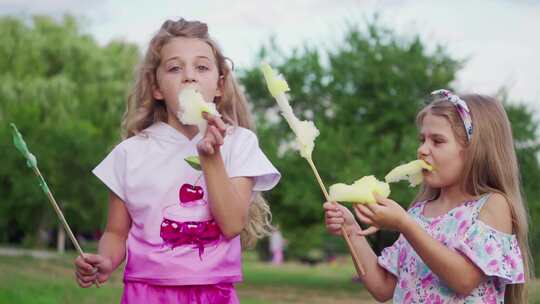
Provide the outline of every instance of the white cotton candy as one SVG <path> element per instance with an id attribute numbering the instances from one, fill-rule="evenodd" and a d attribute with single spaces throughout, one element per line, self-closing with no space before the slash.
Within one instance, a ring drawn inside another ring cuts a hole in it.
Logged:
<path id="1" fill-rule="evenodd" d="M 194 86 L 186 86 L 180 93 L 178 97 L 179 109 L 177 113 L 177 117 L 182 124 L 198 126 L 200 132 L 206 132 L 207 122 L 203 117 L 201 113 L 205 112 L 217 116 L 221 116 L 218 112 L 214 103 L 205 101 L 203 97 Z"/>
<path id="2" fill-rule="evenodd" d="M 282 114 L 295 134 L 301 156 L 307 159 L 311 159 L 312 153 L 315 143 L 315 139 L 320 133 L 313 122 L 308 120 L 301 121 L 295 116 L 286 96 L 285 93 L 281 93 L 275 97 Z"/>
<path id="3" fill-rule="evenodd" d="M 356 203 L 376 203 L 376 200 L 373 194 L 375 192 L 385 198 L 389 196 L 390 190 L 389 184 L 378 180 L 372 175 L 368 176 L 364 176 L 350 185 L 340 183 L 330 186 L 329 191 L 330 200 L 334 201 Z"/>
<path id="4" fill-rule="evenodd" d="M 429 171 L 433 171 L 433 167 L 427 163 L 423 160 L 415 160 L 406 164 L 398 166 L 389 172 L 385 177 L 385 182 L 390 183 L 397 182 L 403 180 L 408 180 L 411 186 L 413 187 L 423 182 L 423 177 L 422 170 L 425 169 Z"/>

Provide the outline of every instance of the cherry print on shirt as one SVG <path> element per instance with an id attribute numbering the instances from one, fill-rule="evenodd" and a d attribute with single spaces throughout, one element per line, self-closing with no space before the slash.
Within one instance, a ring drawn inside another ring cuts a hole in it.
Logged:
<path id="1" fill-rule="evenodd" d="M 215 244 L 220 240 L 221 232 L 217 224 L 211 215 L 208 203 L 204 198 L 204 189 L 198 184 L 202 176 L 202 171 L 194 184 L 185 183 L 180 186 L 178 192 L 178 202 L 168 206 L 163 209 L 163 218 L 160 229 L 160 235 L 164 242 L 164 244 L 173 250 L 178 247 L 183 246 L 190 246 L 197 251 L 201 261 L 206 248 Z M 189 162 L 187 163 L 195 170 L 200 171 L 200 167 L 195 167 Z"/>
<path id="2" fill-rule="evenodd" d="M 186 183 L 181 186 L 179 193 L 179 197 L 180 203 L 187 203 L 195 201 L 203 198 L 204 196 L 204 192 L 202 188 L 203 187 L 191 185 Z"/>

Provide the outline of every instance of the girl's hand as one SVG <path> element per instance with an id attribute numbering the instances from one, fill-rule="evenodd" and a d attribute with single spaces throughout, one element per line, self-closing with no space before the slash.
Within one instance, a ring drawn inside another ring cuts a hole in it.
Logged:
<path id="1" fill-rule="evenodd" d="M 206 156 L 214 155 L 215 153 L 219 151 L 219 146 L 223 145 L 225 133 L 227 128 L 226 124 L 223 121 L 220 117 L 212 115 L 205 112 L 201 115 L 207 120 L 208 124 L 205 134 L 203 138 L 197 145 L 197 148 L 199 155 Z"/>
<path id="2" fill-rule="evenodd" d="M 356 215 L 360 221 L 372 226 L 365 230 L 357 233 L 364 236 L 374 233 L 380 229 L 400 231 L 403 224 L 409 215 L 399 204 L 392 200 L 381 196 L 376 193 L 373 193 L 378 203 L 372 204 L 356 204 L 354 205 Z"/>
<path id="3" fill-rule="evenodd" d="M 332 234 L 337 235 L 341 235 L 341 228 L 343 225 L 348 235 L 361 229 L 359 226 L 351 212 L 345 207 L 335 202 L 326 202 L 322 205 L 325 211 L 325 224 L 328 231 Z"/>
<path id="4" fill-rule="evenodd" d="M 75 273 L 77 282 L 80 287 L 86 288 L 92 286 L 96 280 L 100 283 L 106 282 L 109 278 L 112 271 L 112 264 L 111 260 L 107 258 L 100 255 L 90 254 L 84 254 L 84 258 L 80 256 L 77 257 L 74 264 L 76 269 Z"/>

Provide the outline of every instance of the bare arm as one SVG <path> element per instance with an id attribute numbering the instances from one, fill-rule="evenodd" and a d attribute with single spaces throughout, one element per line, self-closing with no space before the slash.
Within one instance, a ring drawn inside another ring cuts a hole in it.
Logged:
<path id="1" fill-rule="evenodd" d="M 220 152 L 209 156 L 200 156 L 201 162 L 208 191 L 211 211 L 215 219 L 223 234 L 228 238 L 232 238 L 238 235 L 243 229 L 247 223 L 248 217 L 249 204 L 253 186 L 253 182 L 251 178 L 243 177 L 229 178 L 226 173 L 224 164 Z"/>
<path id="2" fill-rule="evenodd" d="M 208 126 L 204 137 L 197 145 L 200 160 L 208 191 L 211 211 L 215 219 L 223 234 L 228 238 L 232 238 L 240 234 L 247 223 L 248 219 L 249 204 L 253 186 L 253 182 L 251 178 L 243 177 L 229 178 L 220 152 L 220 148 L 223 144 L 226 130 L 226 125 L 219 117 L 209 115 L 205 112 L 204 116 L 208 122 Z"/>
<path id="3" fill-rule="evenodd" d="M 394 201 L 377 196 L 378 204 L 356 207 L 360 212 L 361 220 L 374 226 L 400 231 L 430 269 L 446 283 L 454 291 L 461 294 L 467 294 L 477 287 L 484 278 L 484 273 L 466 257 L 448 248 L 432 237 Z M 493 194 L 480 212 L 480 220 L 502 232 L 511 233 L 511 215 L 509 205 L 503 195 Z"/>
<path id="4" fill-rule="evenodd" d="M 390 300 L 393 296 L 397 280 L 396 277 L 378 264 L 377 257 L 371 248 L 365 237 L 358 235 L 358 231 L 362 231 L 361 227 L 357 224 L 349 210 L 343 206 L 336 203 L 325 203 L 323 206 L 325 210 L 326 225 L 328 230 L 335 235 L 341 235 L 340 229 L 343 224 L 356 252 L 365 270 L 365 275 L 358 274 L 364 285 L 369 292 L 377 301 L 384 302 Z"/>
<path id="5" fill-rule="evenodd" d="M 77 257 L 75 261 L 77 283 L 82 287 L 90 287 L 97 279 L 100 283 L 107 281 L 113 271 L 122 263 L 125 258 L 126 252 L 126 246 L 125 244 L 131 224 L 131 219 L 123 201 L 111 191 L 109 197 L 109 209 L 106 229 L 99 242 L 98 254 L 85 254 L 84 257 Z"/>
<path id="6" fill-rule="evenodd" d="M 124 261 L 126 254 L 126 241 L 131 225 L 131 218 L 123 201 L 116 195 L 112 192 L 109 193 L 109 209 L 106 229 L 99 242 L 98 250 L 98 254 L 111 260 L 112 272 Z"/>
<path id="7" fill-rule="evenodd" d="M 378 264 L 378 257 L 377 257 L 364 236 L 361 236 L 356 233 L 352 233 L 350 236 L 351 241 L 353 244 L 356 252 L 359 256 L 360 260 L 365 269 L 366 275 L 359 277 L 364 285 L 377 301 L 384 302 L 392 299 L 395 289 L 397 281 L 396 277 L 394 275 Z M 359 226 L 358 229 L 362 229 Z"/>
<path id="8" fill-rule="evenodd" d="M 484 278 L 484 273 L 466 257 L 456 252 L 449 249 L 430 236 L 424 231 L 418 231 L 418 226 L 405 227 L 403 232 L 411 244 L 427 265 L 455 291 L 462 294 L 468 294 L 477 287 Z M 491 195 L 480 212 L 479 219 L 493 228 L 508 234 L 512 233 L 512 222 L 509 204 L 505 197 L 497 193 Z M 452 268 L 452 272 L 447 271 Z"/>
<path id="9" fill-rule="evenodd" d="M 483 272 L 466 257 L 457 252 L 450 249 L 431 236 L 410 217 L 404 223 L 401 232 L 424 262 L 430 269 L 434 273 L 446 283 L 451 289 L 460 294 L 468 294 L 481 283 L 484 277 Z"/>

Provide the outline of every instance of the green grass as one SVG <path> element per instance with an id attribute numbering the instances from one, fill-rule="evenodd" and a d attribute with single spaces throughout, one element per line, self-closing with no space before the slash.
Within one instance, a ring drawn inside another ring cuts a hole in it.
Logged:
<path id="1" fill-rule="evenodd" d="M 247 255 L 244 260 L 244 283 L 237 284 L 237 290 L 242 303 L 252 304 L 273 303 L 327 303 L 332 300 L 336 300 L 341 303 L 351 303 L 356 302 L 360 299 L 369 299 L 369 295 L 360 287 L 359 283 L 352 281 L 353 269 L 352 265 L 348 262 L 328 264 L 312 267 L 291 263 L 278 267 L 255 261 L 251 255 Z M 109 281 L 100 288 L 79 288 L 75 283 L 73 271 L 73 255 L 66 255 L 57 258 L 49 259 L 38 259 L 26 256 L 13 257 L 5 256 L 0 256 L 0 303 L 24 303 L 40 304 L 75 303 L 79 304 L 108 303 L 118 303 L 122 292 L 122 271 L 116 271 Z"/>
<path id="2" fill-rule="evenodd" d="M 354 269 L 349 259 L 344 257 L 337 262 L 330 264 L 323 264 L 312 267 L 294 263 L 290 263 L 277 267 L 256 261 L 249 253 L 244 260 L 244 283 L 237 284 L 237 290 L 242 303 L 250 304 L 283 303 L 307 303 L 311 304 L 326 303 L 375 303 L 359 283 L 352 280 Z M 0 303 L 43 304 L 74 303 L 78 304 L 119 303 L 123 285 L 121 271 L 116 271 L 110 280 L 100 288 L 79 288 L 75 283 L 73 271 L 73 255 L 67 255 L 56 258 L 50 259 L 37 259 L 25 256 L 16 257 L 0 256 Z M 540 282 L 534 282 L 530 288 L 531 296 L 530 303 L 540 303 Z"/>
<path id="3" fill-rule="evenodd" d="M 77 287 L 72 269 L 72 262 L 71 258 L 67 257 L 56 259 L 36 259 L 29 257 L 0 257 L 0 303 L 33 303 L 37 304 L 62 303 L 78 303 L 82 304 L 99 303 L 118 303 L 122 288 L 120 277 L 115 276 L 105 288 L 82 289 Z"/>

